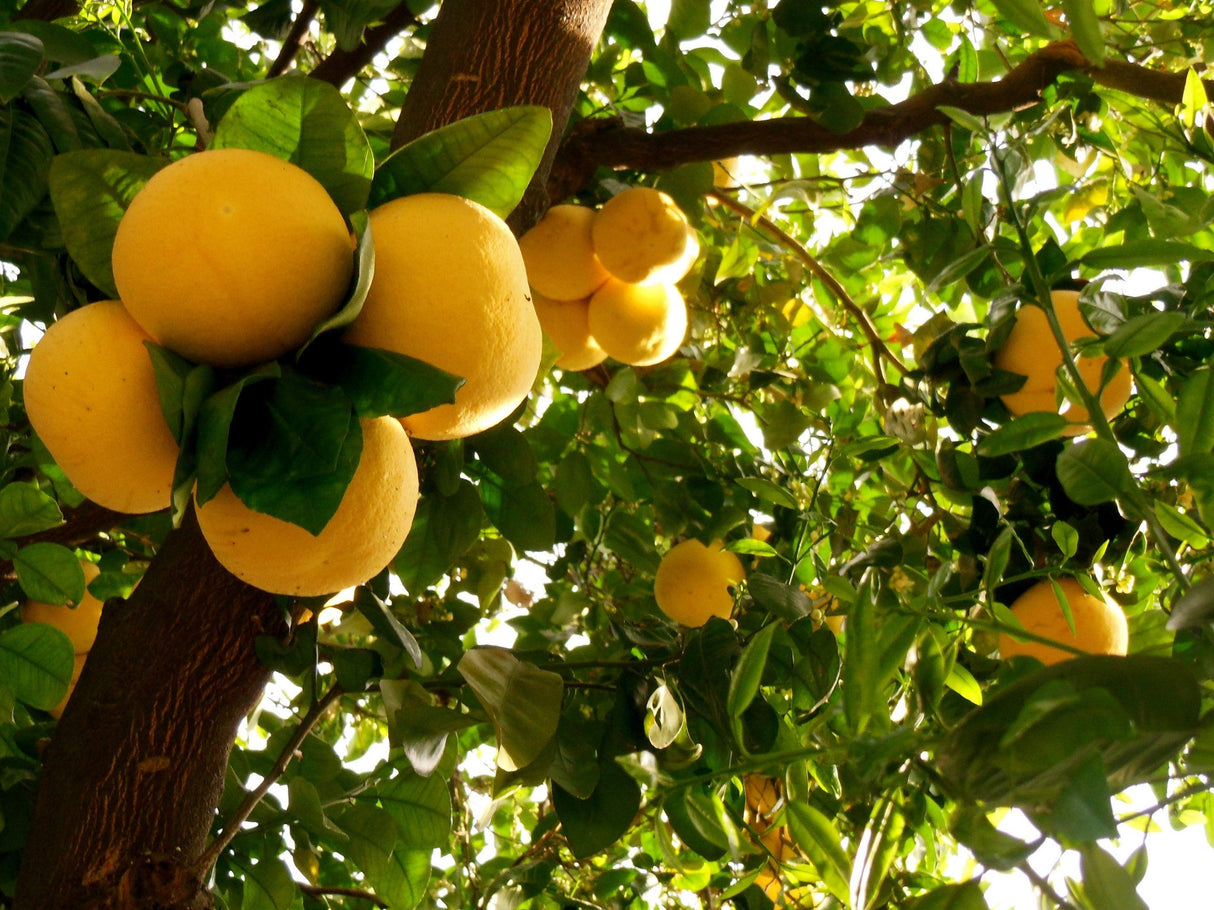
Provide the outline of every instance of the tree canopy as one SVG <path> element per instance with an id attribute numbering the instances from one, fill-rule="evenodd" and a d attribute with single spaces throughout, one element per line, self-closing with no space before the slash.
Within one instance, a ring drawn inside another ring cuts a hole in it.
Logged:
<path id="1" fill-rule="evenodd" d="M 264 3 L 0 1 L 0 398 L 5 446 L 0 489 L 0 905 L 20 907 L 447 908 L 985 908 L 991 872 L 1019 872 L 1058 910 L 1133 909 L 1152 841 L 1121 864 L 1106 840 L 1213 821 L 1212 759 L 1214 440 L 1211 84 L 1200 78 L 1214 33 L 1206 5 L 1126 0 L 895 2 L 551 0 L 268 0 Z M 462 440 L 416 443 L 422 494 L 411 533 L 387 570 L 337 599 L 275 597 L 238 582 L 215 563 L 197 531 L 190 493 L 256 482 L 264 512 L 322 527 L 358 461 L 343 441 L 355 415 L 414 412 L 451 394 L 453 378 L 409 358 L 342 361 L 318 335 L 312 351 L 246 372 L 214 370 L 153 350 L 162 407 L 182 451 L 173 509 L 132 518 L 85 501 L 29 426 L 21 388 L 29 349 L 48 326 L 85 303 L 117 296 L 109 258 L 119 220 L 139 188 L 173 159 L 218 147 L 262 149 L 300 165 L 323 184 L 359 238 L 359 276 L 373 268 L 365 211 L 424 190 L 470 196 L 524 233 L 558 202 L 597 208 L 629 185 L 656 186 L 675 200 L 695 229 L 701 255 L 681 283 L 690 325 L 679 352 L 659 365 L 560 370 L 551 344 L 527 402 L 502 424 Z M 1026 589 L 1068 577 L 1112 602 L 1129 622 L 1128 656 L 1071 654 L 1058 664 L 1000 654 L 1000 639 L 1039 640 L 1009 609 Z M 730 615 L 689 629 L 658 610 L 653 581 L 663 554 L 685 539 L 722 542 L 746 567 Z M 1024 311 L 1043 311 L 1042 357 L 1065 340 L 1055 291 L 1077 290 L 1086 336 L 1064 354 L 1047 391 L 1084 418 L 1008 407 L 1025 380 L 1000 357 Z M 75 602 L 86 588 L 81 556 L 101 569 L 87 590 L 110 603 L 61 722 L 47 714 L 69 691 L 74 651 L 61 632 L 19 619 L 21 601 Z M 263 464 L 294 465 L 303 447 L 329 449 L 343 479 L 288 502 Z M 1068 878 L 1032 865 L 1046 844 L 1077 852 L 1081 874 Z M 1132 376 L 1129 401 L 1105 415 L 1100 390 Z M 1114 796 L 1146 783 L 1157 804 L 1126 812 Z M 285 431 L 235 414 L 252 400 L 281 415 Z M 1027 841 L 997 826 L 1019 809 L 1040 835 Z M 346 391 L 335 418 L 319 379 Z"/>

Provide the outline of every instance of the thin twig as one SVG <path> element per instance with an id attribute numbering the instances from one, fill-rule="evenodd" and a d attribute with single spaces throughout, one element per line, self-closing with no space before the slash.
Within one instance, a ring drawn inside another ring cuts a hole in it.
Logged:
<path id="1" fill-rule="evenodd" d="M 390 906 L 387 902 L 370 892 L 354 888 L 342 887 L 324 887 L 301 884 L 300 891 L 304 894 L 312 897 L 335 896 L 355 898 L 371 902 L 376 906 L 387 910 Z"/>
<path id="2" fill-rule="evenodd" d="M 319 9 L 319 3 L 315 0 L 304 0 L 300 11 L 291 26 L 278 55 L 267 71 L 267 77 L 272 78 L 285 73 L 298 55 L 309 28 Z"/>
<path id="3" fill-rule="evenodd" d="M 421 21 L 409 10 L 409 4 L 403 1 L 387 15 L 381 24 L 365 30 L 361 42 L 350 51 L 336 50 L 312 70 L 311 76 L 339 87 L 348 79 L 353 77 L 381 51 L 391 39 L 408 27 L 416 25 Z"/>
<path id="4" fill-rule="evenodd" d="M 346 692 L 338 685 L 334 685 L 322 698 L 315 702 L 304 716 L 267 775 L 245 798 L 225 824 L 223 830 L 192 866 L 194 870 L 204 872 L 210 869 L 241 829 L 242 825 L 271 788 L 284 773 L 299 746 L 331 705 Z"/>
<path id="5" fill-rule="evenodd" d="M 873 353 L 874 371 L 879 382 L 885 383 L 885 378 L 880 362 L 882 357 L 904 374 L 909 372 L 908 368 L 888 347 L 880 336 L 867 313 L 855 302 L 837 279 L 798 241 L 767 217 L 726 194 L 713 190 L 711 196 L 727 208 L 757 224 L 775 236 L 797 256 L 807 268 L 823 282 L 838 301 L 854 318 L 869 341 Z"/>
<path id="6" fill-rule="evenodd" d="M 1057 893 L 1045 878 L 1035 871 L 1028 862 L 1023 862 L 1016 867 L 1024 873 L 1037 888 L 1061 910 L 1079 910 L 1076 906 Z"/>

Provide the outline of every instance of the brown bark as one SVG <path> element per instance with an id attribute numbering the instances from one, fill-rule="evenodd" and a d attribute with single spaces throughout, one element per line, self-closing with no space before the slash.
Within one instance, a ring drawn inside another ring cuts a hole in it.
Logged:
<path id="1" fill-rule="evenodd" d="M 1132 63 L 1109 61 L 1101 68 L 1093 67 L 1072 41 L 1059 41 L 1034 52 L 997 82 L 962 83 L 950 80 L 932 86 L 899 103 L 868 111 L 859 125 L 848 132 L 835 132 L 802 115 L 651 133 L 641 128 L 624 128 L 612 120 L 584 120 L 564 144 L 549 179 L 548 192 L 554 203 L 566 198 L 588 183 L 598 167 L 661 171 L 692 162 L 715 160 L 739 155 L 816 154 L 875 146 L 893 147 L 929 129 L 950 122 L 939 106 L 952 106 L 981 117 L 1011 111 L 1039 102 L 1042 92 L 1066 72 L 1085 71 L 1097 84 L 1161 103 L 1178 104 L 1185 84 L 1185 74 L 1161 73 Z M 1207 91 L 1214 94 L 1214 82 L 1206 80 Z"/>
<path id="2" fill-rule="evenodd" d="M 441 6 L 430 39 L 429 49 L 440 45 L 445 52 L 425 54 L 403 106 L 393 140 L 394 148 L 469 114 L 523 104 L 547 106 L 553 113 L 553 135 L 537 174 L 548 175 L 592 53 L 610 8 L 610 0 L 520 0 L 486 3 L 481 0 L 447 0 Z M 541 176 L 531 187 L 509 221 L 516 232 L 528 228 L 548 206 L 545 179 Z"/>
<path id="3" fill-rule="evenodd" d="M 309 75 L 315 78 L 339 87 L 369 64 L 376 54 L 383 50 L 391 39 L 405 29 L 418 23 L 418 19 L 410 10 L 407 2 L 402 2 L 385 17 L 383 22 L 366 30 L 358 46 L 348 51 L 338 49 L 317 65 Z"/>
<path id="4" fill-rule="evenodd" d="M 202 852 L 222 789 L 227 760 L 238 724 L 259 698 L 269 673 L 253 653 L 256 636 L 286 632 L 272 597 L 240 582 L 218 566 L 190 515 L 182 529 L 171 534 L 131 599 L 106 606 L 99 633 L 76 689 L 47 748 L 34 817 L 18 884 L 16 908 L 179 908 L 208 906 L 200 883 L 207 870 L 190 871 L 188 862 Z"/>

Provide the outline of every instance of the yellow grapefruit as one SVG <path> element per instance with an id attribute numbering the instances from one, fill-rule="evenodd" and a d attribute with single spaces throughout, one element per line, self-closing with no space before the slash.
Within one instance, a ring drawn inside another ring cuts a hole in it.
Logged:
<path id="1" fill-rule="evenodd" d="M 70 680 L 67 693 L 61 701 L 55 706 L 49 709 L 48 713 L 56 719 L 60 718 L 67 703 L 71 697 L 77 684 L 87 657 L 87 653 L 79 653 L 75 655 L 75 662 L 72 676 Z"/>
<path id="2" fill-rule="evenodd" d="M 699 252 L 695 233 L 679 206 L 669 195 L 650 187 L 631 187 L 614 196 L 601 207 L 592 224 L 594 251 L 603 265 L 617 280 L 633 283 L 675 283 L 687 273 Z"/>
<path id="3" fill-rule="evenodd" d="M 344 340 L 354 344 L 390 350 L 420 359 L 466 379 L 454 402 L 404 419 L 404 426 L 416 437 L 433 440 L 461 438 L 494 426 L 511 413 L 527 397 L 538 370 L 542 351 L 542 332 L 530 298 L 526 272 L 517 242 L 502 219 L 475 202 L 454 195 L 428 193 L 399 198 L 371 211 L 370 220 L 376 252 L 375 276 L 360 315 L 348 328 Z"/>
<path id="4" fill-rule="evenodd" d="M 150 357 L 144 343 L 150 339 L 118 301 L 103 301 L 75 310 L 53 323 L 31 353 L 23 385 L 24 402 L 30 422 L 61 469 L 81 493 L 103 507 L 126 513 L 147 513 L 168 507 L 178 449 L 161 410 Z"/>
<path id="5" fill-rule="evenodd" d="M 728 619 L 732 611 L 734 599 L 730 587 L 741 582 L 745 576 L 744 568 L 736 555 L 723 549 L 723 541 L 717 540 L 706 546 L 697 539 L 688 539 L 672 547 L 662 558 L 655 576 L 655 597 L 659 607 L 670 619 L 689 627 L 703 626 L 712 615 Z"/>
<path id="6" fill-rule="evenodd" d="M 91 594 L 86 587 L 84 596 L 77 605 L 56 605 L 35 601 L 27 601 L 20 606 L 20 614 L 23 622 L 39 622 L 49 624 L 63 631 L 71 641 L 76 655 L 88 653 L 96 639 L 103 603 Z M 100 573 L 98 566 L 88 560 L 80 560 L 86 584 L 97 578 Z"/>
<path id="7" fill-rule="evenodd" d="M 1017 311 L 1015 324 L 1002 347 L 996 352 L 994 362 L 998 368 L 1026 376 L 1028 381 L 1017 391 L 1001 397 L 1011 414 L 1017 416 L 1038 411 L 1059 411 L 1056 397 L 1057 373 L 1064 360 L 1044 311 L 1037 306 L 1025 305 Z M 1051 295 L 1054 308 L 1065 337 L 1071 342 L 1094 334 L 1084 321 L 1078 305 L 1079 295 L 1076 291 L 1055 290 Z M 1100 393 L 1100 400 L 1105 417 L 1116 414 L 1130 398 L 1132 383 L 1129 368 L 1124 364 Z M 1085 386 L 1094 393 L 1098 390 L 1107 356 L 1079 357 L 1076 361 Z M 1086 431 L 1089 415 L 1084 406 L 1066 401 L 1060 413 L 1074 423 L 1066 435 L 1074 435 Z"/>
<path id="8" fill-rule="evenodd" d="M 162 345 L 195 362 L 231 368 L 271 360 L 304 343 L 316 325 L 337 309 L 345 296 L 353 270 L 353 240 L 342 215 L 322 185 L 303 169 L 266 153 L 242 149 L 219 149 L 188 155 L 156 173 L 133 200 L 120 223 L 113 249 L 112 267 L 120 297 L 137 322 Z"/>
<path id="9" fill-rule="evenodd" d="M 533 302 L 542 329 L 562 353 L 555 365 L 565 370 L 576 371 L 589 369 L 603 362 L 608 356 L 591 334 L 589 327 L 589 303 L 588 299 L 564 301 L 547 299 L 533 289 Z"/>
<path id="10" fill-rule="evenodd" d="M 636 366 L 652 365 L 668 359 L 678 350 L 686 333 L 688 322 L 687 306 L 677 288 L 668 284 L 638 285 L 611 279 L 590 298 L 588 310 L 588 325 L 590 333 L 608 355 L 625 364 Z"/>
<path id="11" fill-rule="evenodd" d="M 550 208 L 543 218 L 518 240 L 532 289 L 547 298 L 554 300 L 569 301 L 587 298 L 610 276 L 594 252 L 591 236 L 591 226 L 597 213 L 591 208 L 575 205 L 558 205 Z"/>
<path id="12" fill-rule="evenodd" d="M 399 421 L 391 417 L 362 420 L 364 438 L 362 454 L 356 471 L 336 513 L 318 536 L 298 526 L 248 508 L 227 486 L 196 511 L 203 535 L 220 563 L 234 575 L 256 587 L 275 593 L 302 596 L 322 595 L 360 584 L 380 572 L 394 557 L 407 536 L 415 514 L 418 495 L 418 473 L 411 444 Z"/>
<path id="13" fill-rule="evenodd" d="M 1043 581 L 1030 588 L 1013 603 L 1010 609 L 1028 632 L 1094 654 L 1125 655 L 1128 648 L 1128 627 L 1122 611 L 1106 599 L 1092 596 L 1075 578 L 1062 578 L 1058 583 L 1071 610 L 1075 631 L 1073 635 L 1050 581 Z M 1009 633 L 1001 632 L 998 638 L 999 651 L 1004 658 L 1020 655 L 1034 656 L 1047 665 L 1074 657 L 1074 653 L 1035 641 L 1018 641 Z"/>

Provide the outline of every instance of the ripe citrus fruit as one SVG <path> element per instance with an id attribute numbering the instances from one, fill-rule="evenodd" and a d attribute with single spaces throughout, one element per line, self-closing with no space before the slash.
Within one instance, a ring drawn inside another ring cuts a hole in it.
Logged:
<path id="1" fill-rule="evenodd" d="M 71 641 L 76 655 L 88 653 L 95 641 L 103 604 L 88 591 L 86 586 L 85 594 L 76 606 L 49 604 L 37 601 L 27 601 L 20 606 L 20 614 L 23 622 L 39 622 L 51 625 L 63 631 Z M 98 566 L 86 560 L 80 560 L 87 585 L 101 573 Z"/>
<path id="2" fill-rule="evenodd" d="M 196 511 L 203 534 L 219 562 L 233 574 L 255 587 L 274 593 L 302 596 L 327 594 L 362 583 L 382 570 L 397 553 L 411 528 L 418 499 L 418 474 L 411 444 L 399 421 L 390 417 L 362 420 L 364 438 L 362 454 L 356 471 L 338 509 L 321 533 L 315 536 L 299 526 L 250 509 L 227 486 Z"/>
<path id="3" fill-rule="evenodd" d="M 589 369 L 603 362 L 608 356 L 591 334 L 589 327 L 589 304 L 587 299 L 565 301 L 548 299 L 533 289 L 533 303 L 542 328 L 562 354 L 555 364 L 565 370 L 576 371 Z"/>
<path id="4" fill-rule="evenodd" d="M 186 156 L 155 174 L 133 200 L 120 223 L 113 247 L 112 268 L 120 297 L 136 321 L 159 343 L 193 361 L 224 367 L 242 366 L 274 359 L 305 342 L 315 326 L 341 305 L 353 272 L 353 240 L 342 215 L 322 185 L 300 167 L 265 153 L 242 149 L 218 149 Z"/>
<path id="5" fill-rule="evenodd" d="M 370 221 L 376 252 L 375 275 L 362 311 L 345 333 L 346 342 L 390 350 L 420 359 L 466 379 L 454 402 L 403 419 L 406 429 L 415 436 L 431 440 L 461 438 L 493 426 L 510 414 L 526 397 L 538 371 L 542 349 L 542 332 L 530 299 L 526 271 L 517 242 L 502 219 L 474 201 L 447 194 L 424 193 L 396 199 L 370 212 Z"/>
<path id="6" fill-rule="evenodd" d="M 1011 609 L 1027 631 L 1052 640 L 1065 643 L 1087 653 L 1113 655 L 1125 655 L 1128 647 L 1128 632 L 1126 620 L 1120 609 L 1103 597 L 1094 597 L 1074 578 L 1062 578 L 1058 583 L 1069 605 L 1076 633 L 1072 634 L 1050 581 L 1043 581 L 1030 588 L 1011 605 Z M 1074 653 L 1033 641 L 1018 641 L 1007 633 L 1000 633 L 998 640 L 999 651 L 1004 658 L 1020 655 L 1034 656 L 1048 665 L 1073 657 Z"/>
<path id="7" fill-rule="evenodd" d="M 87 653 L 77 653 L 75 657 L 74 667 L 66 695 L 57 705 L 49 709 L 48 712 L 54 718 L 59 719 L 73 693 L 83 669 L 84 664 L 87 657 Z"/>
<path id="8" fill-rule="evenodd" d="M 610 276 L 594 252 L 591 236 L 591 227 L 596 215 L 593 209 L 576 205 L 559 205 L 551 207 L 543 218 L 518 240 L 532 289 L 548 299 L 567 301 L 587 298 Z"/>
<path id="9" fill-rule="evenodd" d="M 744 568 L 736 555 L 723 549 L 724 543 L 718 539 L 707 546 L 696 539 L 688 539 L 672 547 L 663 557 L 656 572 L 654 593 L 659 607 L 670 619 L 689 627 L 701 627 L 713 616 L 728 618 L 732 611 L 734 599 L 729 587 L 742 581 L 745 576 Z"/>
<path id="10" fill-rule="evenodd" d="M 638 285 L 611 279 L 590 298 L 588 310 L 588 325 L 591 334 L 608 355 L 625 364 L 636 366 L 652 365 L 664 361 L 673 355 L 682 343 L 688 324 L 686 304 L 676 287 L 669 284 Z"/>
<path id="11" fill-rule="evenodd" d="M 632 187 L 621 192 L 603 204 L 592 223 L 592 236 L 595 252 L 603 265 L 616 279 L 631 283 L 673 283 L 684 277 L 698 254 L 698 243 L 694 232 L 680 208 L 670 196 L 651 187 Z"/>
<path id="12" fill-rule="evenodd" d="M 31 352 L 23 385 L 24 403 L 31 424 L 63 471 L 80 492 L 103 507 L 126 513 L 147 513 L 169 507 L 178 448 L 161 411 L 151 360 L 143 342 L 150 340 L 118 301 L 90 303 L 53 323 Z"/>
<path id="13" fill-rule="evenodd" d="M 1028 304 L 1017 311 L 1015 324 L 1002 347 L 996 352 L 994 362 L 998 368 L 1027 376 L 1027 381 L 1018 391 L 1002 396 L 1002 401 L 1014 416 L 1039 411 L 1058 411 L 1056 396 L 1057 372 L 1062 365 L 1062 356 L 1043 309 Z M 1079 295 L 1074 291 L 1052 291 L 1052 301 L 1065 337 L 1070 341 L 1094 334 L 1084 321 L 1078 305 Z M 1124 406 L 1131 394 L 1131 378 L 1129 368 L 1124 364 L 1099 395 L 1105 416 L 1111 416 Z M 1094 393 L 1098 389 L 1107 356 L 1079 357 L 1076 361 L 1085 385 Z M 1072 435 L 1084 432 L 1089 415 L 1084 406 L 1067 401 L 1060 413 L 1074 424 L 1066 433 Z"/>

